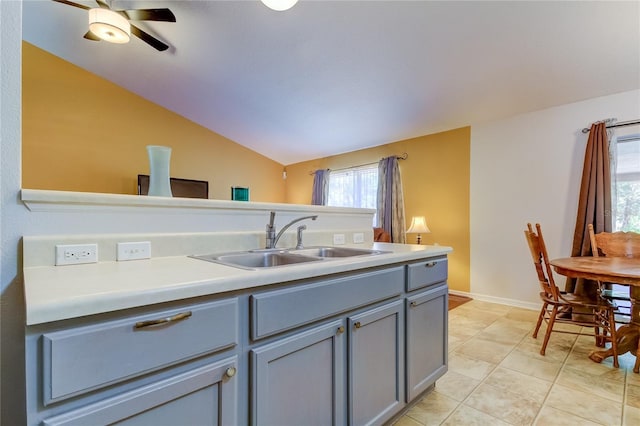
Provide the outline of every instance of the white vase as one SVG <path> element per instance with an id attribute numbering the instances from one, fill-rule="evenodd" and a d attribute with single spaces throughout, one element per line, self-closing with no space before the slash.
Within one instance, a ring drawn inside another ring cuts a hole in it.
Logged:
<path id="1" fill-rule="evenodd" d="M 150 170 L 150 178 L 148 194 L 150 196 L 157 196 L 172 197 L 172 193 L 170 183 L 170 171 L 169 171 L 171 151 L 171 147 L 149 145 L 147 148 L 149 158 Z"/>

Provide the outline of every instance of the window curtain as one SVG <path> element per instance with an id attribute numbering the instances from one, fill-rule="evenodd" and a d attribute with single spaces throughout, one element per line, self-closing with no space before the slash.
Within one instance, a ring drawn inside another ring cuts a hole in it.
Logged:
<path id="1" fill-rule="evenodd" d="M 595 233 L 612 231 L 612 205 L 611 166 L 609 144 L 610 136 L 607 131 L 605 122 L 598 122 L 591 126 L 586 148 L 576 222 L 573 241 L 571 256 L 591 256 L 591 248 L 587 224 L 593 224 Z M 597 292 L 597 284 L 589 280 L 567 278 L 565 291 L 584 295 L 595 296 Z"/>
<path id="2" fill-rule="evenodd" d="M 311 205 L 327 205 L 328 191 L 329 170 L 325 169 L 319 169 L 314 172 L 314 179 L 313 183 Z"/>
<path id="3" fill-rule="evenodd" d="M 398 243 L 405 243 L 405 220 L 403 194 L 401 176 L 397 156 L 384 158 L 379 162 L 378 169 L 378 188 L 377 203 L 378 227 L 384 229 L 391 237 L 391 242 Z"/>

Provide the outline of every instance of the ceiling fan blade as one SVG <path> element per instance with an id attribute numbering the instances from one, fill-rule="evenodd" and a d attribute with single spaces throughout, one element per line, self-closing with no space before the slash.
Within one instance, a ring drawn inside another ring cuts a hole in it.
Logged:
<path id="1" fill-rule="evenodd" d="M 94 41 L 99 41 L 102 40 L 90 31 L 87 31 L 83 37 L 86 39 Z"/>
<path id="2" fill-rule="evenodd" d="M 109 9 L 110 11 L 110 8 L 108 4 L 105 1 L 101 0 L 96 0 L 100 8 Z"/>
<path id="3" fill-rule="evenodd" d="M 72 6 L 86 10 L 92 9 L 90 7 L 80 4 L 71 1 L 65 0 L 54 0 L 52 1 L 56 2 Z"/>
<path id="4" fill-rule="evenodd" d="M 167 50 L 169 46 L 156 38 L 138 28 L 137 26 L 131 25 L 131 33 L 159 51 Z"/>
<path id="5" fill-rule="evenodd" d="M 166 8 L 158 8 L 156 9 L 143 9 L 123 10 L 118 12 L 124 12 L 130 20 L 141 21 L 145 20 L 152 21 L 177 22 L 175 16 L 170 9 Z"/>

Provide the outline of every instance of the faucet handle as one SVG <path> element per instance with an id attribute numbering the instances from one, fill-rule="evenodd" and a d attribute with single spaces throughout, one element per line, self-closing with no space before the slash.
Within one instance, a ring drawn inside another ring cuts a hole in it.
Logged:
<path id="1" fill-rule="evenodd" d="M 306 225 L 302 225 L 297 227 L 297 240 L 296 249 L 303 249 L 304 247 L 302 241 L 302 234 L 303 230 L 307 229 L 307 227 Z"/>

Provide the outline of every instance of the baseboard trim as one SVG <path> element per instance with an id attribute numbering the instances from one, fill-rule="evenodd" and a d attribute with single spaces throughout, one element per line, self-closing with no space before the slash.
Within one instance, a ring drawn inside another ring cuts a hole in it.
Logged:
<path id="1" fill-rule="evenodd" d="M 456 295 L 468 297 L 472 298 L 472 299 L 491 303 L 495 303 L 510 306 L 532 310 L 536 311 L 540 310 L 541 305 L 538 303 L 525 302 L 520 300 L 504 298 L 492 296 L 461 291 L 450 289 L 449 290 L 450 293 Z"/>

